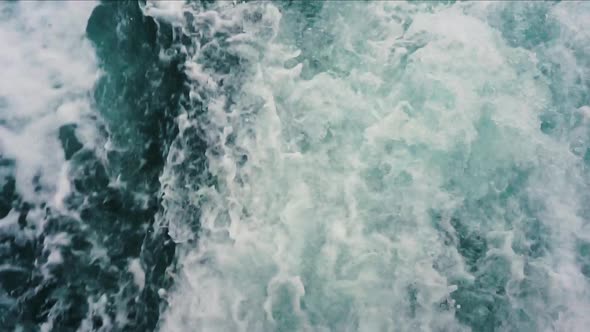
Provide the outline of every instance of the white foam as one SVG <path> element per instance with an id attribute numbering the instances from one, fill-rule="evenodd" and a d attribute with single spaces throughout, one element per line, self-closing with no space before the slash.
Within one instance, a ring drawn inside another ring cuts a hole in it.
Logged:
<path id="1" fill-rule="evenodd" d="M 81 324 L 77 331 L 82 332 L 94 332 L 92 331 L 104 332 L 111 331 L 113 328 L 112 320 L 111 319 L 107 312 L 108 308 L 107 307 L 108 301 L 106 295 L 103 295 L 96 299 L 89 298 L 88 301 L 89 310 L 87 315 Z M 102 322 L 102 326 L 97 329 L 93 326 L 95 317 L 100 317 Z"/>
<path id="2" fill-rule="evenodd" d="M 80 130 L 80 140 L 85 144 L 93 139 L 93 122 L 88 120 L 88 115 L 92 114 L 89 95 L 98 76 L 98 71 L 93 48 L 84 36 L 87 22 L 91 12 L 97 3 L 93 1 L 73 2 L 0 2 L 0 40 L 4 49 L 0 54 L 0 65 L 2 69 L 2 78 L 0 82 L 0 156 L 15 161 L 15 181 L 16 191 L 23 201 L 30 203 L 31 209 L 27 215 L 27 222 L 37 226 L 21 229 L 15 224 L 18 214 L 13 210 L 1 221 L 0 225 L 15 228 L 11 230 L 2 229 L 2 232 L 13 232 L 17 240 L 37 238 L 44 230 L 43 226 L 46 219 L 46 207 L 62 213 L 68 213 L 63 204 L 71 189 L 68 173 L 68 164 L 65 160 L 63 150 L 58 138 L 59 127 L 66 124 L 76 124 Z M 70 237 L 67 233 L 45 234 L 43 241 L 43 256 L 36 263 L 45 277 L 49 279 L 53 266 L 63 264 L 62 249 L 70 245 Z M 39 326 L 41 331 L 53 331 L 53 321 L 62 309 L 57 305 L 51 308 L 46 321 Z M 88 330 L 89 323 L 85 321 L 86 327 L 80 328 Z"/>
<path id="3" fill-rule="evenodd" d="M 509 294 L 506 298 L 512 308 L 525 308 L 542 328 L 578 330 L 587 323 L 588 286 L 575 259 L 574 243 L 584 224 L 579 214 L 580 163 L 564 141 L 540 132 L 538 116 L 552 104 L 548 85 L 537 79 L 536 56 L 530 51 L 509 46 L 498 31 L 484 21 L 489 4 L 421 5 L 380 2 L 371 4 L 326 2 L 311 29 L 332 41 L 315 39 L 314 51 L 328 58 L 321 73 L 304 78 L 305 63 L 286 69 L 284 64 L 292 59 L 297 41 L 281 36 L 278 30 L 291 28 L 272 3 L 213 6 L 209 12 L 197 12 L 196 17 L 210 17 L 217 32 L 241 31 L 239 36 L 227 39 L 231 51 L 245 60 L 235 81 L 245 81 L 231 103 L 219 81 L 232 79 L 204 69 L 198 51 L 189 63 L 190 76 L 195 80 L 192 96 L 207 105 L 207 114 L 200 119 L 208 139 L 208 170 L 218 180 L 214 187 L 203 188 L 188 199 L 201 210 L 198 247 L 181 246 L 182 271 L 168 297 L 169 306 L 161 325 L 163 331 L 278 330 L 340 331 L 417 330 L 468 330 L 455 316 L 455 311 L 473 309 L 452 301 L 452 293 L 461 290 L 454 282 L 475 280 L 455 247 L 444 243 L 438 226 L 454 234 L 449 218 L 469 202 L 476 202 L 507 188 L 510 180 L 497 173 L 515 168 L 531 171 L 523 195 L 539 204 L 538 219 L 549 229 L 555 249 L 543 258 L 524 257 L 513 249 L 516 237 L 523 236 L 526 213 L 520 201 L 495 202 L 490 217 L 475 209 L 477 228 L 490 243 L 486 258 L 501 257 L 509 262 L 509 285 L 516 285 L 525 278 L 525 264 L 533 264 L 549 274 L 549 284 L 537 279 L 534 286 L 548 289 L 549 303 L 540 298 L 525 299 Z M 173 206 L 164 217 L 175 240 L 185 242 L 189 230 L 179 217 L 180 206 Z M 239 21 L 253 11 L 260 14 L 260 25 Z M 161 179 L 167 183 L 176 175 L 169 169 Z M 411 24 L 406 32 L 393 13 Z M 432 222 L 432 211 L 440 213 L 442 221 Z M 165 195 L 174 198 L 175 188 L 167 187 Z M 451 303 L 449 310 L 440 310 L 441 303 Z M 241 154 L 247 154 L 248 162 L 241 166 Z"/>
<path id="4" fill-rule="evenodd" d="M 142 8 L 144 15 L 153 17 L 160 20 L 163 20 L 171 24 L 175 24 L 181 26 L 184 21 L 183 13 L 183 9 L 186 5 L 186 1 L 179 0 L 165 1 L 153 1 L 149 0 L 146 4 L 142 6 Z"/>
<path id="5" fill-rule="evenodd" d="M 3 78 L 0 84 L 0 96 L 4 104 L 0 116 L 0 145 L 2 156 L 16 160 L 16 188 L 24 200 L 34 203 L 50 201 L 57 191 L 55 202 L 58 207 L 68 188 L 63 182 L 64 156 L 57 137 L 57 130 L 62 124 L 79 123 L 90 110 L 87 94 L 92 88 L 97 76 L 96 62 L 93 50 L 84 36 L 86 22 L 95 3 L 89 1 L 77 4 L 69 2 L 55 3 L 41 3 L 29 2 L 5 3 L 1 6 L 6 13 L 0 24 L 0 38 L 6 47 L 0 55 L 0 63 L 3 69 Z M 41 193 L 36 192 L 31 179 L 40 174 Z"/>
<path id="6" fill-rule="evenodd" d="M 139 259 L 131 259 L 128 266 L 129 271 L 132 275 L 135 283 L 138 287 L 141 292 L 145 286 L 145 272 L 142 267 Z"/>

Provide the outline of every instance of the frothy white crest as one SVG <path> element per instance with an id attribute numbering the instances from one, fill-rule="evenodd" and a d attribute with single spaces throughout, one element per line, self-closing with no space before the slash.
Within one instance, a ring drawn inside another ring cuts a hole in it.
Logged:
<path id="1" fill-rule="evenodd" d="M 7 3 L 2 4 L 3 16 L 0 26 L 0 39 L 8 46 L 0 55 L 0 63 L 3 69 L 3 78 L 0 84 L 0 147 L 3 157 L 16 160 L 16 188 L 25 201 L 36 203 L 51 201 L 52 196 L 64 197 L 67 187 L 61 180 L 65 164 L 62 150 L 57 137 L 57 130 L 63 124 L 80 123 L 83 117 L 90 112 L 88 96 L 97 77 L 96 62 L 93 49 L 84 37 L 86 22 L 95 3 L 90 1 L 82 3 L 63 2 L 58 4 L 29 2 Z M 32 179 L 38 176 L 43 193 L 36 192 Z"/>
<path id="2" fill-rule="evenodd" d="M 63 199 L 70 193 L 70 181 L 68 177 L 68 166 L 58 136 L 59 129 L 62 125 L 71 124 L 77 125 L 82 143 L 91 141 L 94 134 L 92 121 L 88 121 L 88 115 L 92 113 L 89 95 L 98 76 L 98 71 L 94 51 L 84 35 L 88 18 L 96 3 L 92 1 L 74 2 L 0 2 L 0 40 L 3 44 L 3 50 L 0 54 L 0 65 L 2 69 L 2 78 L 0 82 L 0 157 L 15 161 L 14 174 L 17 194 L 32 207 L 27 216 L 27 222 L 36 224 L 36 227 L 21 229 L 15 224 L 17 213 L 11 211 L 0 224 L 14 229 L 2 229 L 3 233 L 12 232 L 17 240 L 24 239 L 30 240 L 43 231 L 43 223 L 46 219 L 45 206 L 62 213 L 68 213 L 63 205 Z M 47 258 L 40 270 L 46 278 L 50 277 L 50 268 L 63 262 L 62 248 L 70 245 L 70 237 L 67 233 L 45 234 L 43 242 L 43 253 Z M 47 321 L 39 326 L 41 331 L 52 331 L 53 321 L 59 314 L 60 307 L 56 304 L 48 314 Z M 105 312 L 105 323 L 109 323 Z M 86 327 L 80 328 L 89 330 L 86 322 Z"/>
<path id="3" fill-rule="evenodd" d="M 498 259 L 507 263 L 507 305 L 531 316 L 537 326 L 553 330 L 582 330 L 589 322 L 584 312 L 590 308 L 588 284 L 575 259 L 574 243 L 585 227 L 579 212 L 580 157 L 570 152 L 569 142 L 541 133 L 539 115 L 552 104 L 548 85 L 538 77 L 534 52 L 506 44 L 500 32 L 484 21 L 490 4 L 417 5 L 383 2 L 369 4 L 326 2 L 309 35 L 317 51 L 297 50 L 297 41 L 280 35 L 281 29 L 292 29 L 272 3 L 220 4 L 205 12 L 193 13 L 197 19 L 207 19 L 213 31 L 233 35 L 224 40 L 233 54 L 244 60 L 241 70 L 224 76 L 206 68 L 198 51 L 186 66 L 194 83 L 192 96 L 206 105 L 206 114 L 192 123 L 185 114 L 179 118 L 179 127 L 202 126 L 206 132 L 208 169 L 218 182 L 193 194 L 188 200 L 200 209 L 200 232 L 197 247 L 181 246 L 182 267 L 160 325 L 163 331 L 256 331 L 279 330 L 326 331 L 400 331 L 469 330 L 457 319 L 456 310 L 471 309 L 453 301 L 453 293 L 460 290 L 459 281 L 469 283 L 481 276 L 469 270 L 456 247 L 445 243 L 441 230 L 457 238 L 450 219 L 459 212 L 478 218 L 469 226 L 482 232 L 489 244 L 483 265 Z M 466 211 L 472 203 L 505 192 L 514 179 L 500 173 L 516 169 L 531 172 L 524 184 L 525 198 L 539 205 L 538 219 L 548 229 L 553 248 L 545 257 L 524 256 L 514 249 L 523 238 L 528 217 L 516 198 L 503 202 L 498 199 L 485 216 L 483 208 Z M 175 203 L 176 190 L 169 188 L 166 219 L 172 237 L 180 243 L 195 235 L 182 222 L 182 205 Z M 320 73 L 309 72 L 309 62 L 285 66 L 300 54 L 327 58 Z M 548 298 L 516 296 L 525 279 L 547 290 Z M 241 83 L 231 102 L 220 82 L 232 79 Z M 548 275 L 546 280 L 529 276 L 531 265 Z M 169 169 L 162 177 L 163 184 L 172 183 L 175 173 Z M 260 16 L 255 22 L 244 19 L 253 12 Z"/>
<path id="4" fill-rule="evenodd" d="M 183 13 L 183 9 L 186 5 L 186 1 L 182 0 L 173 0 L 169 1 L 148 1 L 142 8 L 143 12 L 146 16 L 150 16 L 156 19 L 165 21 L 171 24 L 182 26 L 184 20 Z"/>

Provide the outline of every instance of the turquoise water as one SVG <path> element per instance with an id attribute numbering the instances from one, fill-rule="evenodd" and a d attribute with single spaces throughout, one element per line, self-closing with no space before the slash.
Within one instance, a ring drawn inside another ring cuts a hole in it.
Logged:
<path id="1" fill-rule="evenodd" d="M 319 2 L 169 2 L 14 2 L 1 4 L 0 41 L 13 46 L 0 54 L 0 61 L 7 74 L 0 84 L 0 323 L 13 331 L 583 331 L 590 322 L 590 229 L 590 186 L 590 6 L 585 2 L 388 2 L 333 1 Z"/>

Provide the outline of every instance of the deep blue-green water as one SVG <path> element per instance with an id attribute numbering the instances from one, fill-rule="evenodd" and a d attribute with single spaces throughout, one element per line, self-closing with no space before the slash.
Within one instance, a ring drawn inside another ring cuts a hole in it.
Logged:
<path id="1" fill-rule="evenodd" d="M 32 332 L 67 331 L 376 331 L 588 331 L 590 319 L 590 2 L 561 2 L 227 1 L 142 1 L 0 2 L 0 331 Z"/>

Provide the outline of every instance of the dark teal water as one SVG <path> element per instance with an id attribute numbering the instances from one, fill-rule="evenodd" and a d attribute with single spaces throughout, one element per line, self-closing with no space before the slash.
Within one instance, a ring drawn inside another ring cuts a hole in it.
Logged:
<path id="1" fill-rule="evenodd" d="M 307 2 L 179 2 L 108 1 L 102 2 L 7 2 L 0 5 L 0 63 L 4 71 L 0 91 L 0 331 L 586 331 L 590 306 L 590 207 L 590 8 L 586 2 L 367 2 L 345 1 Z"/>

